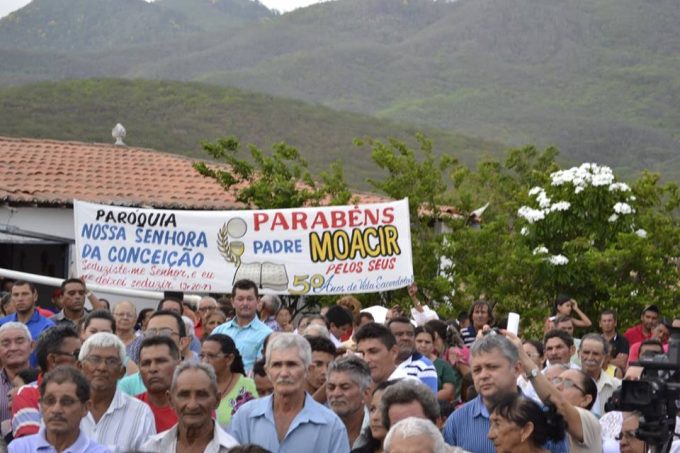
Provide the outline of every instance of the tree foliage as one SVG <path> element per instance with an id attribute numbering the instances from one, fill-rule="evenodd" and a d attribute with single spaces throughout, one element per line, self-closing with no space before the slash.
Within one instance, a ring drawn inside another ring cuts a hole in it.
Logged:
<path id="1" fill-rule="evenodd" d="M 553 147 L 540 151 L 530 146 L 509 151 L 505 160 L 481 160 L 474 169 L 461 164 L 451 155 L 434 153 L 431 141 L 418 134 L 416 150 L 399 141 L 357 140 L 357 145 L 370 147 L 372 160 L 385 176 L 368 180 L 375 189 L 394 199 L 409 198 L 414 276 L 430 303 L 447 317 L 465 309 L 476 299 L 485 298 L 494 302 L 497 318 L 511 311 L 521 313 L 526 333 L 538 333 L 556 295 L 566 292 L 579 301 L 580 308 L 594 318 L 606 307 L 618 312 L 623 324 L 634 324 L 642 307 L 653 302 L 668 312 L 678 303 L 678 260 L 680 256 L 680 230 L 676 213 L 680 205 L 680 190 L 675 183 L 662 184 L 659 175 L 647 171 L 629 185 L 618 181 L 611 169 L 591 163 L 562 170 L 556 160 L 558 153 Z M 298 151 L 284 144 L 276 144 L 270 156 L 250 146 L 252 162 L 238 158 L 239 142 L 232 137 L 204 147 L 212 156 L 229 164 L 230 171 L 217 170 L 197 163 L 197 170 L 236 190 L 238 199 L 247 205 L 263 208 L 282 208 L 325 203 L 347 203 L 351 196 L 339 165 L 320 176 L 320 183 L 313 179 Z M 382 303 L 404 300 L 405 291 L 382 295 Z M 375 295 L 360 298 L 375 304 Z"/>

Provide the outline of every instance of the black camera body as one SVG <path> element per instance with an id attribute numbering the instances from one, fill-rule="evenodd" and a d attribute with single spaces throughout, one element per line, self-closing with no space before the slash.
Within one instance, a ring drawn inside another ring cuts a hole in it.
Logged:
<path id="1" fill-rule="evenodd" d="M 668 355 L 658 355 L 652 358 L 644 358 L 631 364 L 644 367 L 643 375 L 639 381 L 623 381 L 621 388 L 614 393 L 605 406 L 605 411 L 636 411 L 642 414 L 639 427 L 635 435 L 646 443 L 651 452 L 668 453 L 674 438 L 676 419 L 680 401 L 680 329 L 673 327 L 669 343 Z"/>

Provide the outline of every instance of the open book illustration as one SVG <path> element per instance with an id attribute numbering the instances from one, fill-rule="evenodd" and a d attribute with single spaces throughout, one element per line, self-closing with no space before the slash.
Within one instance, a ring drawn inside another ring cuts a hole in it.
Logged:
<path id="1" fill-rule="evenodd" d="M 241 262 L 236 271 L 233 282 L 243 279 L 248 279 L 253 281 L 257 284 L 259 288 L 265 288 L 277 291 L 285 291 L 288 287 L 289 280 L 287 274 L 285 265 L 267 262 L 261 263 L 245 263 Z"/>

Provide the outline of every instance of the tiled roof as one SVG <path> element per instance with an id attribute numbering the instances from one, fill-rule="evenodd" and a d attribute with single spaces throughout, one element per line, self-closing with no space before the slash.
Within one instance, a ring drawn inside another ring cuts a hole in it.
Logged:
<path id="1" fill-rule="evenodd" d="M 23 139 L 0 137 L 0 202 L 14 205 L 71 206 L 73 199 L 105 204 L 128 206 L 144 206 L 173 209 L 244 209 L 244 205 L 236 201 L 233 193 L 228 192 L 213 179 L 200 175 L 192 166 L 193 160 L 185 157 L 143 148 L 39 139 Z M 389 198 L 377 195 L 356 193 L 356 201 L 360 203 L 375 203 L 389 201 Z"/>
<path id="2" fill-rule="evenodd" d="M 73 198 L 96 203 L 130 206 L 150 206 L 160 208 L 189 209 L 238 209 L 244 206 L 212 179 L 202 176 L 192 168 L 192 160 L 184 157 L 143 148 L 38 139 L 21 139 L 0 137 L 0 202 L 17 205 L 59 206 L 72 205 Z"/>

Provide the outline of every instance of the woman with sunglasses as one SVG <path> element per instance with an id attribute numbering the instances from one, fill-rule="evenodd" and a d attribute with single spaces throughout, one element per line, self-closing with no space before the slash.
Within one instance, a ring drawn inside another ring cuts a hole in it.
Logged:
<path id="1" fill-rule="evenodd" d="M 567 427 L 567 434 L 570 453 L 602 453 L 601 428 L 598 420 L 590 411 L 597 398 L 597 388 L 594 380 L 582 371 L 574 369 L 565 370 L 557 377 L 550 381 L 541 373 L 537 365 L 526 353 L 522 347 L 522 341 L 515 334 L 506 331 L 502 332 L 516 345 L 526 378 L 531 382 L 538 395 L 544 403 L 554 405 L 557 411 L 565 420 Z"/>

